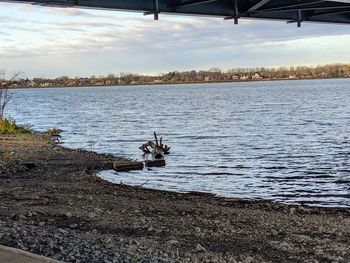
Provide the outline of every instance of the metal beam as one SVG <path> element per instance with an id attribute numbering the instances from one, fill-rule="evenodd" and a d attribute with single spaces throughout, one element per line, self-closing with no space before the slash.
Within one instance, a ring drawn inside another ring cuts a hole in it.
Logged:
<path id="1" fill-rule="evenodd" d="M 344 11 L 331 12 L 327 12 L 311 15 L 309 18 L 313 19 L 312 18 L 323 16 L 336 15 L 350 13 L 350 7 L 349 9 Z"/>
<path id="2" fill-rule="evenodd" d="M 234 15 L 232 16 L 228 16 L 224 17 L 224 20 L 232 20 L 232 19 L 234 20 L 234 24 L 236 25 L 238 24 L 238 20 L 240 16 L 239 13 L 238 0 L 231 0 L 232 4 L 233 11 Z"/>
<path id="3" fill-rule="evenodd" d="M 298 10 L 297 13 L 297 27 L 300 28 L 301 26 L 302 18 L 302 14 L 301 10 Z"/>
<path id="4" fill-rule="evenodd" d="M 153 0 L 154 6 L 154 20 L 159 20 L 159 0 Z"/>
<path id="5" fill-rule="evenodd" d="M 254 12 L 259 9 L 266 4 L 272 0 L 262 0 L 248 10 L 247 13 L 251 13 Z"/>
<path id="6" fill-rule="evenodd" d="M 335 7 L 316 7 L 298 8 L 287 9 L 271 10 L 266 10 L 256 11 L 259 12 L 263 13 L 267 12 L 269 13 L 278 12 L 288 12 L 303 11 L 308 11 L 325 10 L 332 10 L 347 9 L 350 7 L 348 6 L 339 6 Z"/>
<path id="7" fill-rule="evenodd" d="M 238 0 L 234 0 L 234 24 L 238 25 L 236 24 L 238 24 L 239 12 L 238 4 Z"/>
<path id="8" fill-rule="evenodd" d="M 0 0 L 0 2 L 7 2 L 32 4 L 53 6 L 83 8 L 111 10 L 124 10 L 140 12 L 153 15 L 157 20 L 159 13 L 169 13 L 181 15 L 195 15 L 219 17 L 224 17 L 234 19 L 237 23 L 239 18 L 246 18 L 291 21 L 309 21 L 350 24 L 350 14 L 348 11 L 350 8 L 350 0 L 258 0 L 235 0 L 217 0 L 158 0 L 158 2 L 153 2 L 156 0 Z M 301 20 L 299 12 L 301 12 Z"/>
<path id="9" fill-rule="evenodd" d="M 282 5 L 275 7 L 264 9 L 257 10 L 256 12 L 263 12 L 282 11 L 286 11 L 302 9 L 304 7 L 315 5 L 317 7 L 334 8 L 332 7 L 339 6 L 339 3 L 336 4 L 336 2 L 328 2 L 324 0 L 317 0 L 319 1 L 314 1 L 305 3 L 301 3 L 289 5 Z"/>
<path id="10" fill-rule="evenodd" d="M 179 3 L 173 6 L 176 7 L 180 7 L 191 6 L 201 4 L 213 2 L 219 1 L 217 0 L 189 0 L 187 1 L 182 1 Z"/>

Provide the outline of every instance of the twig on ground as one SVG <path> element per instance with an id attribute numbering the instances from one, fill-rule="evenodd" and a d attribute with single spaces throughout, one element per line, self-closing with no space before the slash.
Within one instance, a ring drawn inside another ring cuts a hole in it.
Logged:
<path id="1" fill-rule="evenodd" d="M 148 180 L 143 183 L 135 187 L 141 187 L 148 183 L 150 181 Z"/>

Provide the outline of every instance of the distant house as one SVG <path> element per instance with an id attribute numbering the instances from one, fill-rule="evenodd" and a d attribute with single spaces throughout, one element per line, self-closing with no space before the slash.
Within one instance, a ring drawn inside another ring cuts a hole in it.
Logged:
<path id="1" fill-rule="evenodd" d="M 209 82 L 213 80 L 212 77 L 208 76 L 207 75 L 204 79 L 205 82 Z"/>
<path id="2" fill-rule="evenodd" d="M 232 75 L 232 80 L 239 80 L 239 75 Z"/>
<path id="3" fill-rule="evenodd" d="M 89 78 L 79 78 L 78 81 L 78 86 L 84 86 L 85 85 L 86 86 L 90 84 L 89 80 L 87 79 Z"/>
<path id="4" fill-rule="evenodd" d="M 75 86 L 76 84 L 74 80 L 71 80 L 66 82 L 66 86 L 72 87 L 70 86 Z"/>
<path id="5" fill-rule="evenodd" d="M 262 77 L 260 73 L 255 73 L 252 75 L 252 79 L 262 79 Z"/>
<path id="6" fill-rule="evenodd" d="M 320 76 L 324 78 L 327 77 L 327 73 L 325 72 L 323 72 L 319 75 L 322 75 Z"/>
<path id="7" fill-rule="evenodd" d="M 27 84 L 29 87 L 33 87 L 37 86 L 36 82 L 34 82 L 33 80 L 31 81 Z"/>
<path id="8" fill-rule="evenodd" d="M 44 83 L 43 83 L 39 86 L 44 87 L 48 87 L 52 86 L 50 82 L 46 82 Z"/>

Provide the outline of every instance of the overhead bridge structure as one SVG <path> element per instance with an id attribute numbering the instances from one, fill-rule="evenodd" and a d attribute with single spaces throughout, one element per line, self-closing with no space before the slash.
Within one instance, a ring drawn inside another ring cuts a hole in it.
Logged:
<path id="1" fill-rule="evenodd" d="M 153 15 L 155 20 L 159 20 L 159 14 L 164 13 L 221 17 L 225 19 L 232 19 L 236 25 L 240 18 L 264 19 L 275 20 L 283 20 L 289 23 L 295 23 L 300 27 L 301 23 L 305 21 L 350 24 L 350 0 L 19 0 L 15 1 L 7 0 L 0 0 L 0 2 L 5 2 L 24 3 L 37 5 L 61 7 L 92 8 L 92 9 L 125 10 L 142 12 L 146 15 Z"/>

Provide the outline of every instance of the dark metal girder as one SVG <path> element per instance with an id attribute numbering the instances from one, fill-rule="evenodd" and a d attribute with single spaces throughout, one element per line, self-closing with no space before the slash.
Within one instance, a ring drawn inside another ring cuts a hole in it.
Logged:
<path id="1" fill-rule="evenodd" d="M 345 8 L 350 6 L 348 5 L 329 2 L 323 1 L 313 1 L 315 2 L 302 3 L 285 6 L 281 6 L 270 8 L 266 8 L 255 11 L 258 12 L 279 12 L 286 11 L 305 10 L 309 10 L 326 9 L 330 9 Z"/>
<path id="2" fill-rule="evenodd" d="M 154 14 L 156 19 L 159 13 L 168 13 L 194 15 L 200 15 L 233 18 L 237 22 L 239 17 L 243 18 L 246 17 L 275 20 L 296 21 L 300 20 L 307 21 L 338 23 L 345 23 L 350 24 L 350 14 L 347 9 L 350 8 L 350 0 L 339 0 L 340 2 L 328 0 L 246 0 L 156 0 L 126 0 L 58 0 L 54 1 L 44 0 L 0 0 L 0 2 L 33 3 L 41 5 L 86 8 L 116 10 L 127 10 L 143 12 Z M 301 15 L 303 19 L 299 19 Z"/>
<path id="3" fill-rule="evenodd" d="M 313 15 L 308 18 L 312 18 L 328 15 L 336 15 L 350 13 L 350 9 L 348 9 L 346 10 L 334 12 L 326 12 L 313 14 Z"/>
<path id="4" fill-rule="evenodd" d="M 190 0 L 184 1 L 182 0 L 175 4 L 173 4 L 173 7 L 180 7 L 191 6 L 201 4 L 215 2 L 219 0 Z"/>
<path id="5" fill-rule="evenodd" d="M 306 11 L 328 10 L 332 10 L 332 13 L 334 10 L 349 9 L 349 6 L 338 6 L 336 7 L 331 7 L 333 8 L 325 7 L 315 7 L 293 8 L 277 10 L 262 10 L 258 12 L 264 13 L 281 12 Z"/>
<path id="6" fill-rule="evenodd" d="M 254 12 L 259 9 L 266 4 L 272 0 L 262 0 L 260 1 L 249 9 L 247 12 L 250 13 Z"/>

